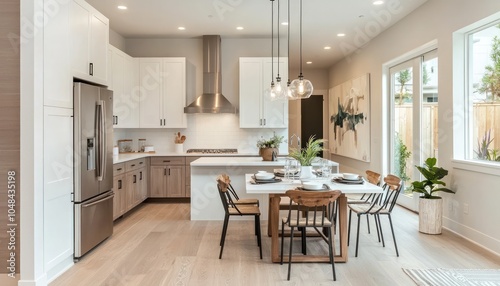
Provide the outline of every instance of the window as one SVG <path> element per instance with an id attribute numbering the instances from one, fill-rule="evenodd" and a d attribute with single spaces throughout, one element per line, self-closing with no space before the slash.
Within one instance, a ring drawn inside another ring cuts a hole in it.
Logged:
<path id="1" fill-rule="evenodd" d="M 500 22 L 497 21 L 481 27 L 466 34 L 466 53 L 467 57 L 466 68 L 467 72 L 466 79 L 466 103 L 469 111 L 467 115 L 468 130 L 467 139 L 466 154 L 465 159 L 494 161 L 500 162 Z"/>

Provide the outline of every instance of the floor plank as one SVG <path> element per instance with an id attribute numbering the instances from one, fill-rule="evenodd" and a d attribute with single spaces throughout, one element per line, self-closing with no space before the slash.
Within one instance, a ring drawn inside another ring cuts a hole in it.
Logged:
<path id="1" fill-rule="evenodd" d="M 140 286 L 153 285 L 332 285 L 331 265 L 327 264 L 309 263 L 293 263 L 291 281 L 286 281 L 287 266 L 270 263 L 270 238 L 263 235 L 263 259 L 259 260 L 259 253 L 252 221 L 230 221 L 222 260 L 218 259 L 222 221 L 189 221 L 189 204 L 179 203 L 150 202 L 142 204 L 130 213 L 116 221 L 113 236 L 84 257 L 70 269 L 50 284 L 51 286 L 86 285 L 136 285 Z M 386 248 L 379 243 L 375 232 L 367 234 L 366 219 L 361 220 L 359 257 L 354 257 L 355 233 L 351 239 L 349 250 L 349 263 L 336 264 L 337 281 L 334 285 L 414 285 L 411 280 L 400 268 L 500 268 L 500 258 L 445 230 L 442 235 L 426 235 L 418 232 L 418 216 L 408 210 L 396 207 L 393 214 L 400 257 L 396 257 L 387 217 L 381 217 L 386 241 Z M 322 254 L 327 252 L 326 244 L 319 238 L 308 238 L 308 254 Z M 294 253 L 300 256 L 300 237 L 294 240 Z M 285 238 L 285 253 L 287 253 L 289 238 Z M 267 229 L 267 221 L 262 221 L 262 230 Z M 372 219 L 371 224 L 373 230 L 374 224 Z"/>

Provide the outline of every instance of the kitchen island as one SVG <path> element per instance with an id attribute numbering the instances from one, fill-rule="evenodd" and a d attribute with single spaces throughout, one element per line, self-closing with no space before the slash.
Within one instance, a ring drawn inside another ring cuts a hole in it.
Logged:
<path id="1" fill-rule="evenodd" d="M 216 179 L 219 174 L 225 173 L 230 176 L 231 183 L 240 198 L 256 198 L 260 200 L 261 220 L 268 220 L 268 202 L 269 198 L 267 194 L 246 194 L 245 189 L 245 174 L 254 173 L 261 170 L 264 171 L 272 172 L 277 168 L 283 168 L 285 163 L 285 157 L 279 157 L 277 161 L 263 161 L 261 157 L 203 157 L 191 162 L 191 220 L 223 220 L 224 216 L 224 212 L 217 188 Z M 338 172 L 338 163 L 330 161 L 334 173 Z M 243 217 L 241 219 L 250 219 Z"/>

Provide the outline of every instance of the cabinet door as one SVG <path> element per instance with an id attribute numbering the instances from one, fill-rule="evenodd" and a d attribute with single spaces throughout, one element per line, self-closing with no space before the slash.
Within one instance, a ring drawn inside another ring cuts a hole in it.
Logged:
<path id="1" fill-rule="evenodd" d="M 130 128 L 139 128 L 140 104 L 141 96 L 140 98 L 139 77 L 139 60 L 131 57 L 125 54 L 124 61 L 124 71 L 123 92 L 121 100 L 126 109 L 121 119 L 119 117 L 117 127 Z"/>
<path id="2" fill-rule="evenodd" d="M 144 176 L 148 175 L 145 172 L 146 168 L 142 168 L 137 170 L 137 178 L 138 182 L 137 183 L 137 187 L 135 195 L 135 204 L 139 204 L 140 203 L 145 199 L 144 192 L 146 190 L 147 186 L 146 181 L 146 177 Z"/>
<path id="3" fill-rule="evenodd" d="M 43 64 L 44 96 L 44 105 L 58 107 L 73 108 L 73 101 L 72 78 L 71 74 L 70 39 L 71 35 L 69 25 L 70 5 L 59 5 L 59 11 L 51 15 L 50 19 L 44 27 L 43 39 L 44 45 L 43 54 L 44 52 L 44 62 L 49 64 Z"/>
<path id="4" fill-rule="evenodd" d="M 135 195 L 138 183 L 138 177 L 136 172 L 134 171 L 126 173 L 125 178 L 125 206 L 124 210 L 125 212 L 129 210 L 135 206 Z"/>
<path id="5" fill-rule="evenodd" d="M 167 186 L 166 179 L 167 179 L 166 172 L 167 171 L 166 167 L 162 166 L 151 166 L 150 169 L 150 180 L 149 197 L 157 197 L 155 198 L 162 197 L 166 197 L 166 184 Z"/>
<path id="6" fill-rule="evenodd" d="M 286 128 L 288 125 L 288 100 L 272 100 L 262 92 L 262 116 L 264 120 L 262 127 L 269 128 Z M 280 58 L 279 60 L 275 58 L 274 66 L 275 78 L 277 74 L 277 64 L 279 64 L 280 75 L 282 82 L 282 86 L 285 87 L 288 79 L 287 64 L 286 59 Z M 270 81 L 271 77 L 272 69 L 272 63 L 271 58 L 265 58 L 263 61 L 263 82 Z"/>
<path id="7" fill-rule="evenodd" d="M 113 207 L 113 218 L 114 220 L 121 216 L 124 212 L 124 201 L 126 193 L 125 188 L 124 175 L 116 175 L 118 176 L 114 176 L 113 181 L 114 196 Z"/>
<path id="8" fill-rule="evenodd" d="M 91 13 L 87 7 L 76 1 L 72 1 L 71 6 L 70 20 L 71 42 L 71 51 L 73 75 L 80 78 L 86 78 L 89 74 L 89 61 L 88 63 L 89 55 L 90 35 L 90 17 Z"/>
<path id="9" fill-rule="evenodd" d="M 150 59 L 140 59 L 139 75 L 141 92 L 140 111 L 140 128 L 155 128 L 162 127 L 163 125 L 161 98 L 162 91 L 161 87 L 162 75 L 161 77 L 162 65 L 161 59 L 156 59 L 152 58 Z"/>
<path id="10" fill-rule="evenodd" d="M 95 13 L 91 13 L 90 24 L 90 32 L 89 59 L 92 66 L 91 71 L 91 76 L 100 82 L 106 82 L 107 76 L 107 54 L 109 38 L 109 31 L 108 24 L 109 20 L 103 16 Z"/>
<path id="11" fill-rule="evenodd" d="M 264 90 L 262 83 L 263 78 L 262 69 L 262 58 L 240 58 L 240 85 L 239 89 L 240 95 L 240 128 L 258 128 L 262 127 L 261 105 L 262 105 L 261 100 Z M 270 83 L 270 75 L 269 77 L 269 85 Z"/>
<path id="12" fill-rule="evenodd" d="M 169 58 L 163 60 L 162 82 L 163 86 L 163 95 L 162 99 L 163 111 L 163 117 L 165 120 L 164 128 L 186 128 L 187 126 L 186 114 L 184 112 L 184 108 L 186 105 L 186 67 L 185 58 Z"/>
<path id="13" fill-rule="evenodd" d="M 185 166 L 167 166 L 167 188 L 166 186 L 167 192 L 167 197 L 185 197 Z"/>

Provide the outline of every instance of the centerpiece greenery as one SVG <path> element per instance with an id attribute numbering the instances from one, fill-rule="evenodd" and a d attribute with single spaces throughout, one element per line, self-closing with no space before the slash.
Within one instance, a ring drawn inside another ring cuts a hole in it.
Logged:
<path id="1" fill-rule="evenodd" d="M 269 139 L 266 139 L 262 138 L 257 141 L 257 146 L 259 149 L 259 155 L 262 156 L 263 160 L 266 161 L 270 161 L 275 160 L 277 155 L 278 155 L 278 149 L 281 143 L 284 142 L 284 136 L 279 136 L 275 134 Z"/>
<path id="2" fill-rule="evenodd" d="M 312 162 L 318 155 L 323 149 L 322 144 L 324 143 L 324 139 L 315 139 L 315 136 L 311 136 L 306 144 L 305 148 L 297 149 L 291 149 L 289 156 L 295 159 L 303 166 L 311 166 Z"/>

